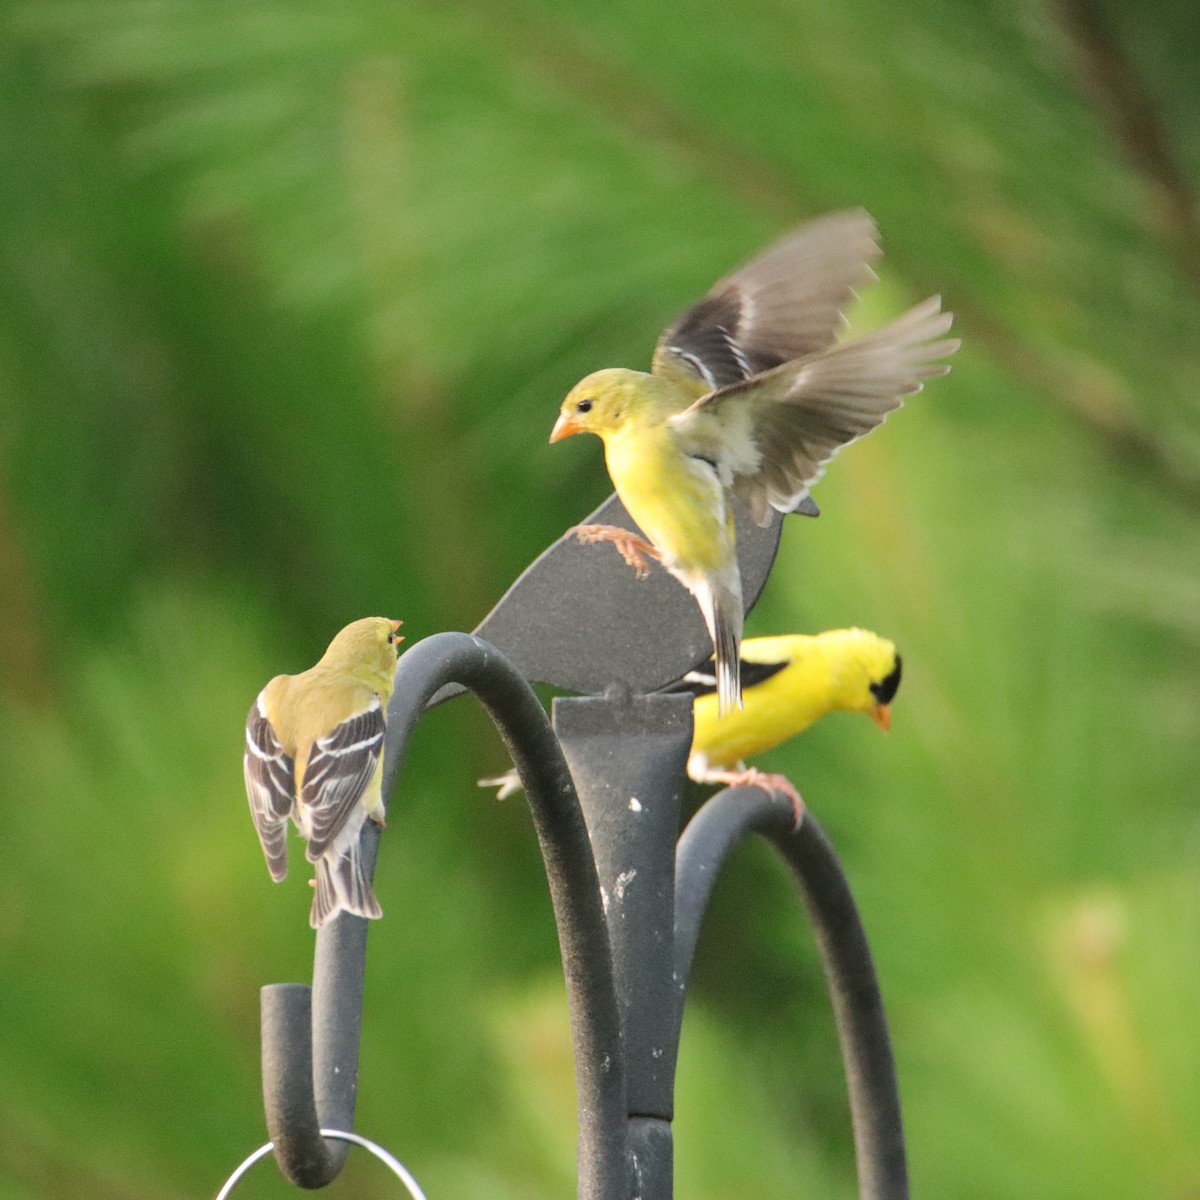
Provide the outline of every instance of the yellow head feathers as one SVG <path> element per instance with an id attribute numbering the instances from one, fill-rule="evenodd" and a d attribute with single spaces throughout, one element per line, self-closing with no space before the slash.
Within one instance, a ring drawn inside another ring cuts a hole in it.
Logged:
<path id="1" fill-rule="evenodd" d="M 813 652 L 825 660 L 830 677 L 831 707 L 845 711 L 867 712 L 886 731 L 891 720 L 888 708 L 899 686 L 902 666 L 901 658 L 892 642 L 864 629 L 850 628 L 823 632 L 811 639 Z"/>
<path id="2" fill-rule="evenodd" d="M 571 390 L 561 406 L 560 413 L 549 439 L 552 443 L 577 433 L 590 432 L 603 437 L 622 428 L 657 409 L 660 397 L 670 406 L 669 388 L 664 388 L 662 379 L 645 373 L 621 368 L 611 368 L 598 371 L 586 377 Z"/>
<path id="3" fill-rule="evenodd" d="M 369 686 L 381 679 L 389 684 L 396 665 L 396 647 L 405 639 L 397 632 L 402 622 L 381 617 L 368 617 L 350 623 L 335 636 L 317 666 L 326 670 L 346 671 Z"/>

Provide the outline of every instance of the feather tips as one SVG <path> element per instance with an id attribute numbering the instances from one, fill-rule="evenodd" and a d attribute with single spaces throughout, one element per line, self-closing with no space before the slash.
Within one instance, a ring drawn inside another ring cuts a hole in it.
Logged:
<path id="1" fill-rule="evenodd" d="M 829 347 L 843 324 L 842 313 L 857 287 L 874 277 L 870 264 L 880 253 L 874 221 L 863 210 L 835 213 L 809 222 L 718 282 L 704 298 L 689 308 L 663 332 L 655 352 L 653 369 L 656 374 L 702 382 L 711 391 L 731 386 L 794 359 Z"/>
<path id="2" fill-rule="evenodd" d="M 943 337 L 952 323 L 952 314 L 940 311 L 940 297 L 933 296 L 878 331 L 781 366 L 758 377 L 702 397 L 674 419 L 683 432 L 708 413 L 722 426 L 743 429 L 749 413 L 751 436 L 758 453 L 755 472 L 738 471 L 733 491 L 748 504 L 753 519 L 761 525 L 768 521 L 770 507 L 786 513 L 802 503 L 827 464 L 841 448 L 875 428 L 908 395 L 920 390 L 925 379 L 945 374 L 950 368 L 942 360 L 958 348 L 959 340 Z"/>
<path id="3" fill-rule="evenodd" d="M 344 852 L 329 851 L 317 860 L 314 897 L 310 913 L 310 926 L 315 929 L 319 928 L 340 909 L 357 916 L 372 919 L 382 918 L 383 913 L 366 873 L 359 842 L 362 822 L 360 820 Z"/>
<path id="4" fill-rule="evenodd" d="M 340 832 L 350 814 L 361 799 L 377 770 L 383 747 L 384 729 L 384 714 L 378 698 L 373 698 L 367 709 L 344 720 L 326 736 L 315 741 L 307 765 L 297 807 L 299 820 L 309 840 L 306 855 L 309 862 L 317 862 Z"/>
<path id="5" fill-rule="evenodd" d="M 278 882 L 287 876 L 286 823 L 295 801 L 294 761 L 283 749 L 264 710 L 261 694 L 249 711 L 245 731 L 244 777 L 252 819 L 272 878 Z"/>
<path id="6" fill-rule="evenodd" d="M 744 617 L 740 580 L 735 561 L 731 571 L 726 571 L 717 576 L 707 575 L 687 582 L 702 612 L 714 646 L 714 659 L 719 711 L 723 714 L 741 707 L 740 648 Z"/>

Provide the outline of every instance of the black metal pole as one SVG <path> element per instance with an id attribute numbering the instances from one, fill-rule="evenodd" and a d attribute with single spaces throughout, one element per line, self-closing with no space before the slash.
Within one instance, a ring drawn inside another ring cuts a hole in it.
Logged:
<path id="1" fill-rule="evenodd" d="M 603 697 L 558 699 L 554 705 L 554 724 L 573 775 L 590 832 L 605 909 L 621 1013 L 628 1092 L 629 1133 L 632 1175 L 630 1195 L 642 1200 L 671 1200 L 673 1184 L 672 1130 L 676 1015 L 673 973 L 675 850 L 692 728 L 690 695 L 631 695 L 627 688 L 611 687 Z"/>
<path id="2" fill-rule="evenodd" d="M 844 873 L 828 839 L 810 812 L 796 830 L 791 804 L 758 788 L 742 787 L 719 793 L 698 812 L 680 840 L 677 857 L 676 946 L 677 1011 L 681 1014 L 700 924 L 717 876 L 734 847 L 753 832 L 767 837 L 788 861 L 798 881 L 822 956 L 847 1078 L 861 1200 L 908 1200 L 908 1182 L 898 1085 L 885 1012 L 866 936 Z"/>
<path id="3" fill-rule="evenodd" d="M 431 696 L 447 683 L 459 683 L 476 694 L 498 728 L 520 773 L 547 871 L 566 976 L 574 1044 L 580 1128 L 578 1197 L 582 1200 L 629 1200 L 629 1171 L 626 1088 L 617 1000 L 599 885 L 587 831 L 567 764 L 545 713 L 528 684 L 493 646 L 471 634 L 445 633 L 422 640 L 400 658 L 388 718 L 383 795 L 390 796 L 412 729 Z M 339 1003 L 315 1010 L 311 1026 L 304 1021 L 304 989 L 291 984 L 263 990 L 264 1099 L 269 1129 L 283 1174 L 297 1185 L 314 1189 L 330 1182 L 340 1168 L 344 1152 L 318 1136 L 316 1129 L 338 1127 L 326 1118 L 339 1114 L 321 1109 L 322 1100 L 346 1113 L 346 1097 L 356 1091 L 365 933 L 339 933 L 338 926 L 361 920 L 341 915 L 320 932 L 314 974 L 331 975 Z M 353 974 L 355 984 L 336 982 L 346 973 Z M 320 1078 L 321 1070 L 337 1072 L 338 1079 Z M 327 1040 L 340 1049 L 330 1054 L 322 1046 Z M 352 1055 L 342 1054 L 352 1041 Z"/>
<path id="4" fill-rule="evenodd" d="M 289 1180 L 305 1188 L 323 1187 L 341 1171 L 350 1143 L 321 1139 L 319 1128 L 352 1131 L 355 1115 L 366 946 L 370 921 L 342 912 L 316 934 L 312 987 L 300 984 L 268 985 L 261 990 L 262 1066 L 265 1112 L 277 1160 Z M 361 844 L 368 878 L 373 875 L 380 834 L 379 827 L 370 821 L 364 828 Z"/>

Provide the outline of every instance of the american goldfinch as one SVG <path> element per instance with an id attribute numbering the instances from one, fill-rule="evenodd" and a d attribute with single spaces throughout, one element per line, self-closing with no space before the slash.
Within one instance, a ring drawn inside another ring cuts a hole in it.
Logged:
<path id="1" fill-rule="evenodd" d="M 893 643 L 863 629 L 849 628 L 812 635 L 789 635 L 751 639 L 742 644 L 743 708 L 720 716 L 713 665 L 690 673 L 670 690 L 693 693 L 693 740 L 686 770 L 695 782 L 761 786 L 780 793 L 792 801 L 799 822 L 803 809 L 798 791 L 784 775 L 766 775 L 745 761 L 785 742 L 831 711 L 865 712 L 885 731 L 890 728 L 890 705 L 900 685 L 902 661 Z"/>
<path id="2" fill-rule="evenodd" d="M 796 787 L 783 775 L 765 774 L 744 762 L 787 741 L 831 711 L 865 712 L 885 731 L 890 728 L 890 706 L 901 681 L 901 659 L 893 643 L 868 631 L 853 628 L 828 631 L 815 635 L 786 635 L 745 640 L 741 647 L 741 669 L 744 686 L 742 708 L 722 717 L 717 710 L 715 663 L 691 672 L 666 691 L 693 693 L 693 738 L 687 766 L 688 776 L 698 783 L 723 783 L 730 786 L 753 785 L 780 793 L 791 801 L 799 822 L 804 807 Z M 519 789 L 520 783 L 515 770 L 480 782 L 480 786 L 496 786 L 501 800 Z"/>
<path id="3" fill-rule="evenodd" d="M 804 226 L 715 285 L 706 297 L 683 313 L 660 337 L 650 373 L 611 368 L 591 374 L 569 391 L 550 436 L 551 443 L 583 431 L 600 435 L 614 488 L 646 538 L 613 526 L 585 525 L 575 531 L 583 541 L 611 541 L 640 576 L 648 573 L 646 558 L 654 558 L 692 593 L 703 614 L 715 652 L 718 706 L 724 714 L 740 704 L 738 653 L 744 614 L 730 498 L 742 499 L 757 524 L 767 524 L 771 511 L 816 513 L 809 491 L 837 450 L 876 427 L 904 396 L 920 390 L 924 379 L 944 374 L 959 341 L 944 337 L 953 320 L 933 296 L 875 333 L 834 344 L 853 287 L 871 277 L 870 263 L 879 253 L 873 221 L 864 211 L 831 214 Z"/>
<path id="4" fill-rule="evenodd" d="M 273 880 L 281 881 L 287 874 L 286 826 L 290 815 L 308 843 L 306 858 L 316 866 L 315 893 L 310 916 L 311 927 L 319 928 L 340 909 L 370 919 L 383 914 L 362 866 L 358 839 L 367 816 L 383 824 L 382 759 L 387 704 L 393 690 L 400 622 L 372 616 L 349 624 L 336 635 L 318 664 L 300 674 L 275 676 L 258 696 L 247 717 L 244 771 L 250 810 Z"/>

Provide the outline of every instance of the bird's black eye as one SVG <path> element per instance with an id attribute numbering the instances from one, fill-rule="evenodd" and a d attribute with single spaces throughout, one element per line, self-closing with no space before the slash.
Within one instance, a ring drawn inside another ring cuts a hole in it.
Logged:
<path id="1" fill-rule="evenodd" d="M 579 401 L 576 406 L 576 412 L 583 414 L 590 412 L 593 406 L 593 400 L 590 398 L 586 398 Z"/>

